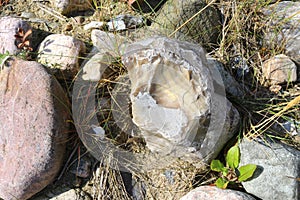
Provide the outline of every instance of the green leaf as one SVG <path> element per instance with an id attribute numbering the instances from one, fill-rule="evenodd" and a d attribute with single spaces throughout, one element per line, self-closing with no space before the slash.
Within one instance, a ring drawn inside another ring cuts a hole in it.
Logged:
<path id="1" fill-rule="evenodd" d="M 9 57 L 9 52 L 4 53 L 6 54 L 0 54 L 0 65 L 2 65 L 3 61 L 5 61 L 6 58 Z"/>
<path id="2" fill-rule="evenodd" d="M 218 188 L 225 189 L 227 186 L 229 182 L 230 181 L 226 181 L 228 180 L 222 178 L 218 178 L 215 183 Z"/>
<path id="3" fill-rule="evenodd" d="M 226 157 L 226 161 L 229 167 L 233 169 L 237 168 L 239 164 L 240 158 L 240 153 L 239 148 L 238 146 L 234 146 L 232 147 L 231 147 L 227 153 Z"/>
<path id="4" fill-rule="evenodd" d="M 245 181 L 253 176 L 253 174 L 255 171 L 257 167 L 255 164 L 248 164 L 243 166 L 242 166 L 238 169 L 239 171 L 239 175 L 238 179 L 240 182 Z"/>
<path id="5" fill-rule="evenodd" d="M 223 172 L 224 170 L 225 169 L 226 169 L 222 163 L 221 164 L 220 160 L 212 160 L 211 165 L 210 166 L 211 170 L 218 172 Z"/>

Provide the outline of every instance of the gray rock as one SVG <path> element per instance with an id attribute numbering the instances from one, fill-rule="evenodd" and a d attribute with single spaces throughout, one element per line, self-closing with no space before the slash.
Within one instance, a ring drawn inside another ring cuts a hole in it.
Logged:
<path id="1" fill-rule="evenodd" d="M 300 21 L 300 15 L 299 11 L 300 7 L 300 2 L 283 1 L 271 5 L 266 8 L 264 12 L 266 15 L 271 16 L 272 20 L 270 22 L 270 31 L 269 29 L 264 37 L 266 41 L 271 41 L 274 45 L 278 45 L 285 44 L 286 54 L 294 60 L 300 65 L 300 25 L 299 27 Z"/>
<path id="2" fill-rule="evenodd" d="M 124 51 L 125 45 L 127 42 L 126 38 L 117 34 L 109 33 L 99 30 L 92 30 L 91 34 L 91 38 L 94 46 L 94 48 L 90 54 L 90 59 L 83 63 L 83 68 L 82 79 L 86 81 L 99 81 L 102 77 L 105 70 L 111 64 L 119 57 L 121 56 Z"/>
<path id="3" fill-rule="evenodd" d="M 288 57 L 285 55 L 281 54 L 273 57 L 265 61 L 262 66 L 262 74 L 266 81 L 265 85 L 272 85 L 293 82 L 297 80 L 297 67 L 293 61 Z"/>
<path id="4" fill-rule="evenodd" d="M 26 32 L 30 29 L 31 29 L 30 25 L 26 22 L 18 18 L 9 17 L 8 15 L 8 17 L 4 17 L 0 18 L 0 54 L 3 54 L 7 52 L 7 51 L 12 55 L 14 55 L 18 53 L 22 49 L 18 49 L 16 45 L 16 38 L 15 36 L 19 28 L 23 29 L 25 33 Z"/>
<path id="5" fill-rule="evenodd" d="M 83 70 L 82 79 L 88 81 L 98 81 L 101 79 L 104 72 L 107 67 L 113 62 L 114 58 L 109 54 L 100 52 L 91 57 L 83 66 Z"/>
<path id="6" fill-rule="evenodd" d="M 77 73 L 79 69 L 79 58 L 81 54 L 85 52 L 85 44 L 81 41 L 73 37 L 60 34 L 53 34 L 46 37 L 39 46 L 38 53 L 37 61 L 42 64 L 46 66 L 54 72 L 58 76 L 62 74 L 56 72 L 63 72 L 63 78 L 73 78 Z"/>
<path id="7" fill-rule="evenodd" d="M 182 42 L 162 37 L 153 37 L 127 46 L 122 61 L 127 68 L 131 84 L 131 91 L 130 96 L 132 107 L 133 122 L 140 128 L 148 146 L 151 151 L 161 153 L 165 155 L 169 154 L 183 159 L 192 160 L 197 159 L 208 162 L 216 156 L 223 146 L 232 136 L 239 120 L 239 115 L 237 111 L 225 97 L 224 85 L 213 86 L 213 80 L 223 81 L 217 70 L 210 72 L 207 62 L 204 51 L 200 46 L 190 43 Z"/>
<path id="8" fill-rule="evenodd" d="M 207 57 L 208 63 L 212 68 L 211 70 L 218 70 L 222 78 L 222 82 L 217 83 L 217 84 L 221 84 L 225 86 L 225 89 L 227 93 L 235 97 L 243 97 L 245 94 L 240 84 L 231 76 L 229 72 L 227 72 L 222 64 L 215 59 L 213 58 L 208 58 Z"/>
<path id="9" fill-rule="evenodd" d="M 141 16 L 123 15 L 119 15 L 114 18 L 115 19 L 110 20 L 107 24 L 109 32 L 110 31 L 120 31 L 130 29 L 137 28 L 145 24 L 145 21 L 143 17 Z"/>
<path id="10" fill-rule="evenodd" d="M 140 0 L 128 0 L 127 3 L 137 10 L 141 12 L 146 13 L 156 11 L 164 4 L 166 0 L 146 0 L 148 1 Z"/>
<path id="11" fill-rule="evenodd" d="M 160 33 L 163 34 L 168 35 L 172 34 L 175 30 L 185 23 L 185 25 L 172 36 L 181 39 L 188 41 L 193 41 L 197 42 L 206 48 L 211 46 L 211 44 L 216 44 L 219 34 L 219 29 L 221 25 L 220 18 L 220 12 L 212 6 L 210 6 L 205 9 L 199 14 L 195 16 L 192 20 L 190 20 L 193 16 L 207 5 L 205 0 L 191 0 L 187 1 L 177 0 L 170 0 L 165 3 L 160 10 L 158 15 L 155 19 L 150 28 L 152 30 L 156 32 L 156 34 Z M 190 21 L 186 23 L 189 19 Z"/>
<path id="12" fill-rule="evenodd" d="M 199 187 L 194 189 L 189 192 L 184 196 L 179 200 L 211 200 L 215 199 L 222 200 L 255 200 L 255 198 L 245 193 L 238 191 L 227 189 L 222 189 L 212 186 L 201 186 Z"/>
<path id="13" fill-rule="evenodd" d="M 72 12 L 81 11 L 85 11 L 93 8 L 92 5 L 92 0 L 50 0 L 51 5 L 59 12 L 64 15 L 68 15 L 74 13 Z"/>
<path id="14" fill-rule="evenodd" d="M 104 25 L 105 23 L 101 21 L 91 21 L 91 22 L 85 25 L 84 26 L 84 30 L 95 29 L 101 29 Z"/>
<path id="15" fill-rule="evenodd" d="M 43 66 L 35 62 L 11 58 L 5 62 L 0 75 L 0 103 L 1 107 L 0 118 L 0 197 L 6 200 L 17 199 L 27 199 L 41 190 L 54 180 L 61 167 L 65 150 L 65 143 L 67 138 L 69 114 L 68 109 L 68 102 L 63 90 L 57 81 L 50 75 L 46 71 Z"/>
<path id="16" fill-rule="evenodd" d="M 123 54 L 125 46 L 125 44 L 130 42 L 128 39 L 118 34 L 110 33 L 99 30 L 92 30 L 91 35 L 91 39 L 93 43 L 94 47 L 96 47 L 95 51 L 97 52 L 104 53 L 108 53 L 112 55 L 114 57 L 119 57 Z"/>
<path id="17" fill-rule="evenodd" d="M 242 183 L 247 192 L 252 194 L 262 199 L 275 199 L 298 200 L 300 191 L 299 182 L 295 178 L 299 178 L 300 172 L 300 151 L 281 143 L 267 140 L 265 141 L 257 140 L 259 141 L 250 141 L 245 139 L 240 143 L 241 157 L 241 161 L 240 165 L 250 164 L 250 163 L 258 165 L 258 167 L 255 173 L 253 178 L 248 181 Z"/>

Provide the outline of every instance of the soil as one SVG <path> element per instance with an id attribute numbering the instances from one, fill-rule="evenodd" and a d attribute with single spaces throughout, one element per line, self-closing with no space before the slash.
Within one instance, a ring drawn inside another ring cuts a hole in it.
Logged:
<path id="1" fill-rule="evenodd" d="M 106 169 L 106 165 L 107 161 L 98 161 L 89 153 L 80 141 L 74 128 L 73 133 L 70 134 L 70 140 L 66 141 L 68 152 L 65 157 L 65 163 L 60 175 L 56 179 L 56 181 L 30 199 L 33 200 L 44 200 L 49 199 L 69 190 L 74 189 L 77 195 L 76 199 L 88 200 L 89 199 L 130 199 L 128 193 L 128 185 L 124 186 L 123 180 L 127 181 L 126 174 L 110 169 Z M 0 0 L 0 17 L 5 16 L 13 16 L 22 18 L 29 21 L 33 29 L 31 48 L 33 48 L 32 58 L 34 59 L 36 50 L 43 39 L 47 36 L 54 33 L 69 35 L 84 41 L 87 47 L 88 51 L 91 50 L 92 45 L 90 36 L 91 32 L 83 29 L 84 25 L 92 21 L 107 21 L 120 14 L 125 14 L 138 15 L 138 13 L 129 8 L 127 4 L 122 1 L 111 0 L 108 6 L 102 6 L 99 0 L 94 0 L 90 10 L 82 12 L 72 13 L 67 17 L 59 14 L 52 9 L 49 1 L 43 0 L 25 0 L 21 1 L 15 0 Z M 194 184 L 191 180 L 197 181 L 207 185 L 213 183 L 216 179 L 216 175 L 203 170 L 198 171 L 191 166 L 179 162 L 179 165 L 173 167 L 175 172 L 178 166 L 182 167 L 174 174 L 174 178 L 178 180 L 178 184 L 183 178 L 180 174 L 184 167 L 188 173 L 185 176 L 186 185 L 180 186 L 182 195 L 187 192 L 186 184 L 190 184 L 190 188 Z M 166 184 L 154 180 L 164 172 L 153 172 L 144 176 L 140 175 L 136 175 L 135 180 L 141 180 L 140 193 L 144 193 L 143 184 L 147 184 L 147 187 L 158 193 L 158 187 L 164 188 Z M 83 169 L 83 174 L 78 174 L 80 164 L 89 166 Z M 300 149 L 300 145 L 299 141 L 295 141 L 294 147 Z M 148 185 L 147 180 L 152 179 L 152 185 Z M 168 199 L 165 195 L 159 199 Z M 237 185 L 237 190 L 244 190 Z M 147 199 L 155 199 L 148 195 Z M 295 93 L 298 95 L 299 87 Z M 84 173 L 88 173 L 87 177 Z M 105 181 L 102 177 L 106 177 Z M 170 180 L 163 180 L 167 182 Z"/>

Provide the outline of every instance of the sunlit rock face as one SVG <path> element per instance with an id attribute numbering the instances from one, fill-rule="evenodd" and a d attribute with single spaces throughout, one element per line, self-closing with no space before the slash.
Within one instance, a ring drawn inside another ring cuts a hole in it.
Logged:
<path id="1" fill-rule="evenodd" d="M 131 84 L 130 101 L 131 99 L 132 120 L 139 127 L 148 147 L 151 151 L 186 158 L 197 158 L 206 160 L 210 160 L 220 151 L 223 146 L 233 134 L 235 128 L 238 123 L 239 116 L 236 110 L 226 98 L 220 75 L 214 70 L 208 69 L 214 66 L 208 66 L 203 48 L 197 45 L 158 36 L 131 44 L 127 48 L 122 59 L 123 63 L 127 68 Z"/>

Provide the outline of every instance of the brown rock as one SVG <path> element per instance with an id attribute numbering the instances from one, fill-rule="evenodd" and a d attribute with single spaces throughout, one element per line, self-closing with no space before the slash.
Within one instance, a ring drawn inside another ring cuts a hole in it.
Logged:
<path id="1" fill-rule="evenodd" d="M 73 78 L 78 71 L 79 67 L 78 60 L 79 62 L 79 57 L 81 53 L 85 52 L 85 44 L 81 41 L 72 37 L 61 34 L 53 34 L 46 37 L 40 45 L 38 51 L 39 55 L 38 56 L 37 61 L 43 64 L 52 69 L 53 73 L 60 74 L 55 72 L 62 71 L 64 78 Z"/>
<path id="2" fill-rule="evenodd" d="M 280 84 L 288 82 L 293 82 L 297 80 L 297 67 L 293 61 L 288 57 L 286 55 L 280 54 L 281 55 L 277 55 L 270 59 L 264 62 L 262 68 L 263 77 L 266 79 L 266 85 L 271 85 Z"/>
<path id="3" fill-rule="evenodd" d="M 60 169 L 65 149 L 65 143 L 68 129 L 67 122 L 69 115 L 67 109 L 68 105 L 65 94 L 57 81 L 50 75 L 46 71 L 41 64 L 31 61 L 26 61 L 15 58 L 11 58 L 6 61 L 0 74 L 0 106 L 1 106 L 0 119 L 0 197 L 6 200 L 15 199 L 27 199 L 45 187 L 52 182 Z"/>
<path id="4" fill-rule="evenodd" d="M 93 7 L 91 3 L 93 1 L 91 0 L 50 0 L 51 5 L 62 14 L 65 15 L 69 15 L 73 13 L 74 12 L 79 11 L 83 11 L 94 8 Z"/>
<path id="5" fill-rule="evenodd" d="M 7 52 L 7 51 L 11 54 L 15 54 L 19 52 L 21 50 L 19 49 L 18 49 L 15 43 L 16 43 L 16 39 L 15 34 L 17 33 L 18 29 L 18 28 L 22 28 L 25 33 L 31 28 L 29 24 L 26 22 L 18 18 L 9 17 L 8 15 L 8 17 L 4 17 L 0 18 L 0 54 L 3 54 Z"/>

